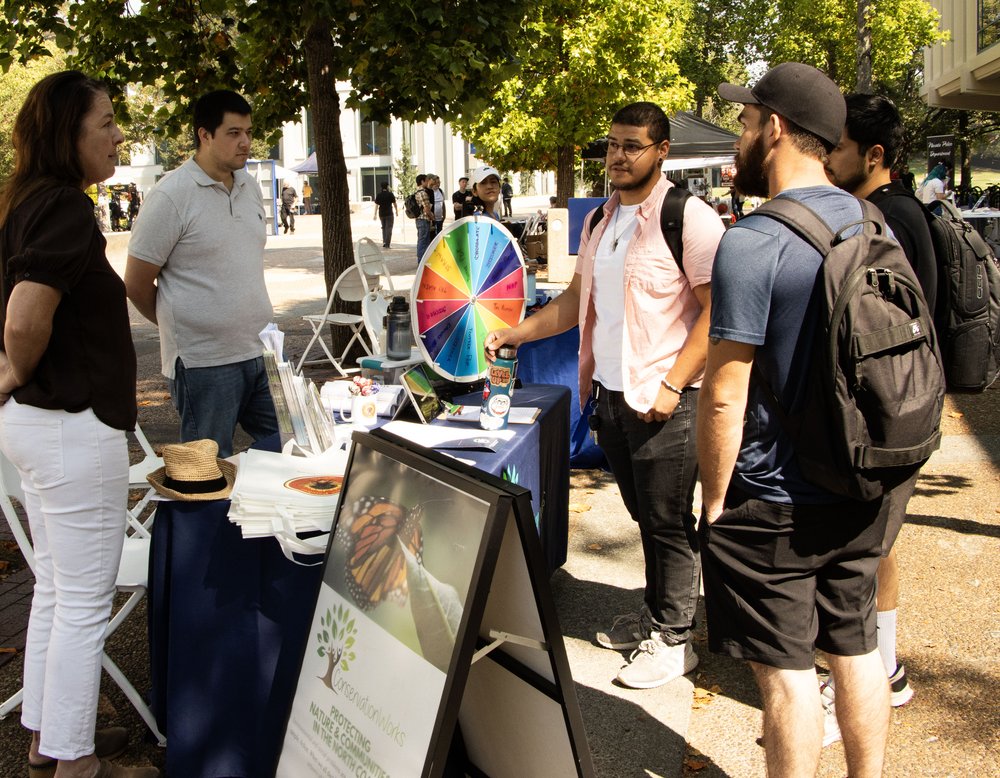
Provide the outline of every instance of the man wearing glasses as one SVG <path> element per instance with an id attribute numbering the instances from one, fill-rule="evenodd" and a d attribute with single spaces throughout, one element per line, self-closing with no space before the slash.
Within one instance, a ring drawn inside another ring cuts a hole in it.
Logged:
<path id="1" fill-rule="evenodd" d="M 714 210 L 696 197 L 687 198 L 683 213 L 683 261 L 673 256 L 661 226 L 661 212 L 672 184 L 660 172 L 669 150 L 669 119 L 657 105 L 640 101 L 616 112 L 607 139 L 606 170 L 616 191 L 604 205 L 601 219 L 591 230 L 586 219 L 574 277 L 565 293 L 514 328 L 492 331 L 486 338 L 487 355 L 503 344 L 515 345 L 557 334 L 580 324 L 580 402 L 593 397 L 596 403 L 591 425 L 609 462 L 629 513 L 639 526 L 645 562 L 644 598 L 635 611 L 615 618 L 607 631 L 597 633 L 597 643 L 611 649 L 633 651 L 616 680 L 631 688 L 655 688 L 691 671 L 699 662 L 689 641 L 699 589 L 699 560 L 692 501 L 696 477 L 695 422 L 698 391 L 706 358 L 710 303 L 710 283 L 715 253 L 724 229 Z"/>

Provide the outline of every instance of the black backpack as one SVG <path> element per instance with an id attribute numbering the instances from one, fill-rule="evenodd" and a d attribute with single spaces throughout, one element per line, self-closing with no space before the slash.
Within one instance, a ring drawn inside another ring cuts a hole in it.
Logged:
<path id="1" fill-rule="evenodd" d="M 803 478 L 828 491 L 855 500 L 871 500 L 912 476 L 940 444 L 940 425 L 945 383 L 931 314 L 913 271 L 898 243 L 888 237 L 881 213 L 872 204 L 860 200 L 864 220 L 848 225 L 834 235 L 824 221 L 803 203 L 779 197 L 753 211 L 787 225 L 824 256 L 811 301 L 820 318 L 809 366 L 809 392 L 802 410 L 788 414 L 758 368 L 752 370 L 792 441 Z M 860 224 L 861 231 L 846 238 L 843 234 Z"/>
<path id="2" fill-rule="evenodd" d="M 661 230 L 664 238 L 682 272 L 683 272 L 683 250 L 682 233 L 684 208 L 688 198 L 692 196 L 690 191 L 676 187 L 670 187 L 664 196 L 663 202 L 660 213 Z M 592 213 L 589 224 L 589 233 L 592 233 L 603 218 L 602 206 L 598 206 Z"/>
<path id="3" fill-rule="evenodd" d="M 412 219 L 416 219 L 422 214 L 422 209 L 418 203 L 414 192 L 407 196 L 404 200 L 404 211 L 406 216 Z"/>
<path id="4" fill-rule="evenodd" d="M 925 208 L 939 272 L 938 304 L 935 318 L 948 388 L 952 390 L 980 392 L 989 387 L 1000 374 L 1000 269 L 993 251 L 978 231 L 962 218 L 960 211 L 950 201 L 940 200 Z"/>

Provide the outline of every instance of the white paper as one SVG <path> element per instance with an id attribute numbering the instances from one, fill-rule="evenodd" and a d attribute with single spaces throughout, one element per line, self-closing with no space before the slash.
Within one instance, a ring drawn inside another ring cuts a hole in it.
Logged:
<path id="1" fill-rule="evenodd" d="M 460 409 L 456 414 L 448 411 L 440 417 L 448 421 L 479 424 L 480 418 L 480 406 L 464 405 L 451 407 Z M 540 414 L 540 408 L 532 407 L 511 407 L 508 418 L 508 424 L 532 424 Z"/>
<path id="2" fill-rule="evenodd" d="M 402 421 L 391 421 L 381 428 L 418 445 L 433 449 L 438 444 L 459 439 L 473 440 L 480 437 L 498 438 L 504 441 L 509 441 L 516 435 L 516 431 L 508 430 L 485 431 L 479 429 L 466 431 L 444 426 L 432 425 L 424 425 L 417 423 Z"/>

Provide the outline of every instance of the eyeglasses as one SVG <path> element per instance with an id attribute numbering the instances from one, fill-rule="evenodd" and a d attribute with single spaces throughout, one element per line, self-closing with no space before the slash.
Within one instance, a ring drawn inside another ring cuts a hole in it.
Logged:
<path id="1" fill-rule="evenodd" d="M 640 145 L 634 142 L 627 142 L 622 144 L 609 138 L 605 138 L 607 149 L 607 155 L 611 156 L 617 153 L 620 149 L 628 159 L 634 159 L 641 155 L 648 148 L 658 145 L 659 141 L 644 145 Z"/>

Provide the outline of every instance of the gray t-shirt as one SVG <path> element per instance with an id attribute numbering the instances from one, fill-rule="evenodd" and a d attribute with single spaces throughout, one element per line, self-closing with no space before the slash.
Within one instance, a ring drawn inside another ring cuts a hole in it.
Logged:
<path id="1" fill-rule="evenodd" d="M 173 379 L 175 360 L 179 357 L 186 368 L 209 367 L 240 362 L 260 356 L 263 347 L 257 334 L 272 320 L 273 311 L 264 281 L 263 254 L 266 238 L 265 214 L 260 190 L 253 178 L 244 170 L 235 171 L 233 191 L 211 178 L 191 159 L 164 177 L 147 196 L 133 229 L 128 254 L 160 267 L 156 307 L 161 343 L 162 374 Z"/>
<path id="2" fill-rule="evenodd" d="M 808 368 L 819 314 L 810 302 L 813 288 L 822 260 L 821 254 L 785 226 L 767 216 L 750 214 L 728 230 L 722 238 L 713 268 L 710 336 L 756 346 L 754 361 L 786 409 L 793 412 L 802 406 L 806 394 L 817 389 L 808 383 Z M 843 500 L 803 479 L 796 462 L 793 447 L 764 391 L 751 380 L 741 448 L 731 483 L 754 497 L 780 503 L 821 504 Z M 861 207 L 856 198 L 830 185 L 787 190 L 778 196 L 799 200 L 813 210 L 836 232 L 861 218 Z M 855 234 L 857 228 L 846 231 L 846 235 Z"/>

